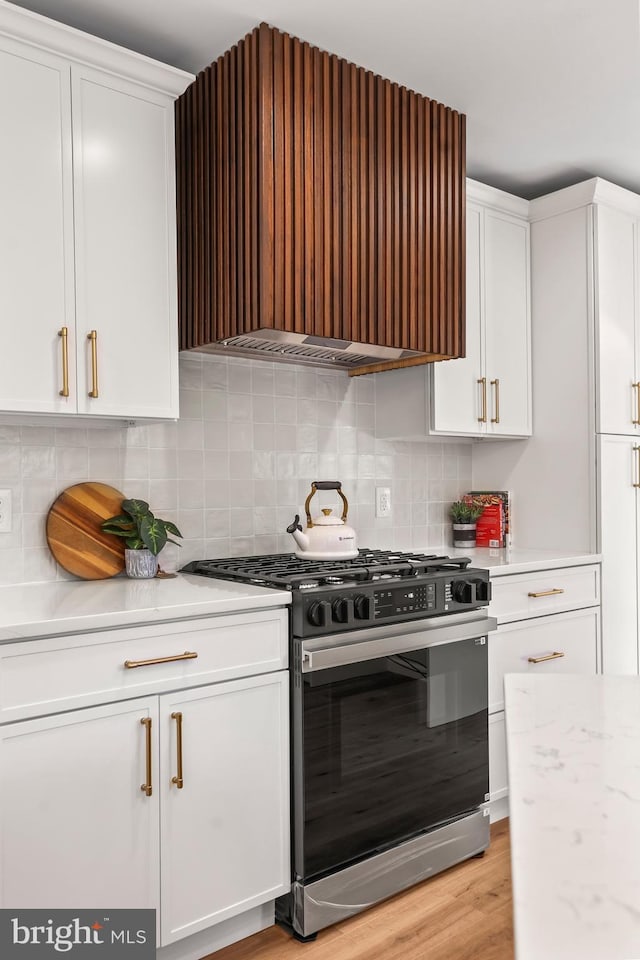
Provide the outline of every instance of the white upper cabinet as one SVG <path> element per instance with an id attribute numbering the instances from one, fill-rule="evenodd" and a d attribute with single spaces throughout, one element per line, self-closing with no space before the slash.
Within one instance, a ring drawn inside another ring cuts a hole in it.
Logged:
<path id="1" fill-rule="evenodd" d="M 487 434 L 498 436 L 526 436 L 531 434 L 531 402 L 529 285 L 529 224 L 525 221 L 486 208 L 484 215 L 484 316 L 481 328 L 484 335 L 485 353 L 484 375 L 487 379 Z"/>
<path id="2" fill-rule="evenodd" d="M 532 431 L 529 233 L 528 202 L 483 185 L 467 180 L 466 260 L 466 345 L 464 358 L 378 374 L 376 386 L 376 433 L 379 438 L 416 439 L 429 435 L 480 437 L 527 437 Z"/>
<path id="3" fill-rule="evenodd" d="M 0 157 L 0 310 L 6 340 L 0 358 L 0 411 L 92 415 L 129 418 L 178 417 L 174 139 L 173 102 L 192 79 L 189 75 L 22 10 L 0 3 L 0 120 L 4 145 Z"/>
<path id="4" fill-rule="evenodd" d="M 597 384 L 597 429 L 599 433 L 630 434 L 638 430 L 640 423 L 640 385 L 638 381 L 638 311 L 637 302 L 638 278 L 636 245 L 637 221 L 633 214 L 600 204 L 595 207 L 594 220 L 595 241 L 594 246 L 594 274 L 597 278 L 595 299 L 596 341 L 598 373 Z"/>
<path id="5" fill-rule="evenodd" d="M 177 343 L 175 249 L 175 208 L 173 118 L 165 97 L 85 67 L 72 70 L 77 312 L 78 348 L 78 410 L 83 413 L 96 413 L 117 417 L 177 417 Z"/>
<path id="6" fill-rule="evenodd" d="M 0 350 L 0 408 L 14 411 L 65 412 L 70 402 L 59 393 L 63 390 L 62 352 L 64 339 L 57 334 L 65 328 L 71 331 L 71 347 L 67 339 L 66 350 L 72 349 L 74 327 L 71 114 L 68 64 L 63 60 L 26 45 L 0 38 L 0 124 L 3 145 L 0 154 L 0 323 L 4 338 Z M 69 393 L 75 395 L 75 362 L 71 360 L 68 370 Z"/>

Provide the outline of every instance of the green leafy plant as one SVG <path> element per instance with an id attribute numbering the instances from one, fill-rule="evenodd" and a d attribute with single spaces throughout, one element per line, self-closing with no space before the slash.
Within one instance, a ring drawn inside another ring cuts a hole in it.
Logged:
<path id="1" fill-rule="evenodd" d="M 463 500 L 453 502 L 450 508 L 450 513 L 454 523 L 465 524 L 474 524 L 483 512 L 485 506 L 477 506 L 469 503 Z"/>
<path id="2" fill-rule="evenodd" d="M 122 502 L 121 508 L 123 512 L 119 515 L 109 518 L 102 522 L 101 529 L 105 532 L 124 538 L 127 548 L 135 550 L 147 549 L 157 556 L 168 541 L 180 546 L 169 534 L 182 538 L 182 534 L 174 524 L 155 517 L 149 508 L 149 504 L 142 500 L 134 499 L 127 499 Z"/>

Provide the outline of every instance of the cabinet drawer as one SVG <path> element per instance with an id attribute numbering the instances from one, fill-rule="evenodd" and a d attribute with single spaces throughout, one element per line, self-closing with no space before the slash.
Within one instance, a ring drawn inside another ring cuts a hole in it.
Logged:
<path id="1" fill-rule="evenodd" d="M 492 599 L 489 613 L 503 623 L 568 610 L 576 609 L 599 603 L 599 585 L 600 569 L 598 564 L 584 566 L 559 568 L 552 570 L 495 578 L 492 582 Z"/>
<path id="2" fill-rule="evenodd" d="M 506 673 L 523 673 L 532 671 L 536 673 L 596 673 L 599 632 L 599 607 L 577 611 L 500 626 L 496 632 L 489 635 L 489 712 L 493 713 L 504 710 L 503 678 Z M 535 663 L 530 660 L 546 657 L 558 652 L 565 655 Z"/>
<path id="3" fill-rule="evenodd" d="M 177 689 L 283 669 L 287 667 L 288 611 L 275 609 L 266 611 L 104 631 L 95 633 L 22 642 L 0 646 L 0 722 Z M 142 661 L 157 661 L 166 658 L 167 662 L 131 666 Z M 176 659 L 185 653 L 196 653 L 198 657 Z"/>

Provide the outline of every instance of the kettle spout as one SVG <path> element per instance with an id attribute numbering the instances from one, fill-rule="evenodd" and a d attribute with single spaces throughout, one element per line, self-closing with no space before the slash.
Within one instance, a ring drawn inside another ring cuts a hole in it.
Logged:
<path id="1" fill-rule="evenodd" d="M 309 546 L 309 538 L 302 532 L 302 528 L 300 524 L 300 519 L 299 515 L 296 515 L 293 522 L 285 529 L 292 535 L 301 552 L 307 550 Z"/>

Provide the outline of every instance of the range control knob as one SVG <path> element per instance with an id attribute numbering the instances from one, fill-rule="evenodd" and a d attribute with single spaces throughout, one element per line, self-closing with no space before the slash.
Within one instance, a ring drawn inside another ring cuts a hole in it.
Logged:
<path id="1" fill-rule="evenodd" d="M 452 582 L 451 587 L 451 592 L 453 600 L 460 603 L 470 603 L 474 601 L 475 597 L 475 583 L 467 580 L 457 580 Z"/>
<path id="2" fill-rule="evenodd" d="M 340 597 L 332 602 L 332 610 L 333 620 L 338 623 L 348 623 L 352 616 L 353 610 L 353 603 L 348 597 Z"/>
<path id="3" fill-rule="evenodd" d="M 325 626 L 330 622 L 331 610 L 330 604 L 325 601 L 315 601 L 309 607 L 307 613 L 307 619 L 310 624 L 314 626 L 321 627 Z"/>
<path id="4" fill-rule="evenodd" d="M 489 581 L 478 579 L 471 581 L 474 583 L 476 590 L 476 600 L 483 602 L 489 602 L 491 599 L 491 586 Z"/>
<path id="5" fill-rule="evenodd" d="M 375 612 L 375 607 L 373 597 L 360 594 L 355 596 L 353 601 L 355 618 L 363 620 L 370 620 L 374 618 Z"/>

